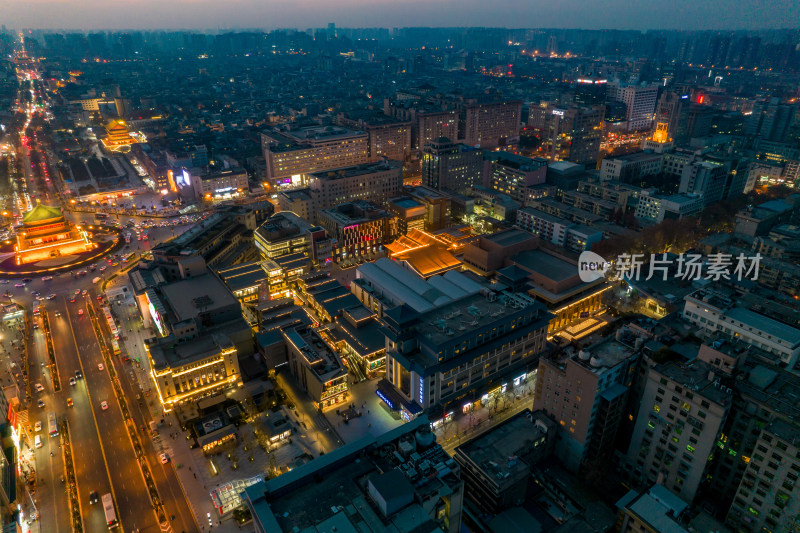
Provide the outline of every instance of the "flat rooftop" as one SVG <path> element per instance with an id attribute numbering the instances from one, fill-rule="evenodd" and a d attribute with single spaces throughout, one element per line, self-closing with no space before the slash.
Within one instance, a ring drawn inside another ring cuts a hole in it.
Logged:
<path id="1" fill-rule="evenodd" d="M 678 383 L 711 401 L 722 406 L 727 405 L 731 399 L 731 394 L 726 388 L 715 386 L 713 379 L 709 379 L 710 374 L 713 378 L 713 373 L 717 368 L 704 362 L 696 360 L 692 362 L 684 364 L 672 362 L 653 366 L 654 370 L 660 373 L 669 379 Z"/>
<path id="2" fill-rule="evenodd" d="M 787 342 L 792 346 L 800 345 L 800 330 L 791 326 L 742 307 L 736 307 L 728 310 L 725 314 L 729 318 L 744 323 L 757 329 Z"/>
<path id="3" fill-rule="evenodd" d="M 167 303 L 174 313 L 178 322 L 196 318 L 201 313 L 212 313 L 216 310 L 239 305 L 236 299 L 222 281 L 210 274 L 204 274 L 199 276 L 163 285 L 159 288 Z"/>
<path id="4" fill-rule="evenodd" d="M 576 265 L 538 249 L 536 250 L 527 250 L 518 253 L 511 258 L 513 262 L 532 272 L 538 273 L 548 278 L 557 282 L 565 281 L 578 275 L 578 269 Z"/>
<path id="5" fill-rule="evenodd" d="M 456 448 L 456 454 L 462 454 L 488 474 L 494 477 L 497 485 L 502 485 L 501 481 L 506 478 L 517 476 L 527 471 L 531 467 L 521 461 L 508 459 L 512 457 L 528 454 L 530 445 L 546 435 L 546 431 L 525 416 L 530 411 L 526 410 L 517 415 L 479 436 Z"/>
<path id="6" fill-rule="evenodd" d="M 324 171 L 320 171 L 308 174 L 310 178 L 314 178 L 322 180 L 332 180 L 348 178 L 366 175 L 380 172 L 384 172 L 400 168 L 401 163 L 396 161 L 387 160 L 374 163 L 368 163 L 347 167 Z"/>
<path id="7" fill-rule="evenodd" d="M 484 236 L 484 238 L 491 242 L 501 246 L 507 247 L 522 243 L 535 238 L 535 236 L 526 231 L 514 229 L 511 229 Z"/>
<path id="8" fill-rule="evenodd" d="M 232 291 L 242 290 L 256 285 L 267 278 L 267 274 L 262 267 L 260 262 L 252 262 L 250 263 L 245 263 L 234 266 L 218 270 L 217 274 L 230 289 Z"/>

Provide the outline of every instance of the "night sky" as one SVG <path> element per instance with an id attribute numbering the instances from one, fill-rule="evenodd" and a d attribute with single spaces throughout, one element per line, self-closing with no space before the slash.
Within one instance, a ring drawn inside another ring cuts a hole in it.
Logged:
<path id="1" fill-rule="evenodd" d="M 190 29 L 297 28 L 301 29 L 323 27 L 330 21 L 342 27 L 393 27 L 416 26 L 445 27 L 460 26 L 574 28 L 599 29 L 758 29 L 800 27 L 800 2 L 794 0 L 529 0 L 127 0 L 1 0 L 0 23 L 12 28 L 109 29 L 185 28 Z"/>

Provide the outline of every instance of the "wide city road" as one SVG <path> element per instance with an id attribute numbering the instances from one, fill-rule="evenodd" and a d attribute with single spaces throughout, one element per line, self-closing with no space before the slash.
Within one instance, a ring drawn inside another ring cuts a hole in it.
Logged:
<path id="1" fill-rule="evenodd" d="M 87 299 L 82 297 L 73 304 L 68 303 L 66 315 L 71 323 L 74 343 L 88 393 L 90 405 L 89 413 L 84 414 L 88 422 L 93 423 L 100 438 L 102 457 L 106 464 L 119 519 L 124 529 L 130 531 L 149 529 L 154 532 L 160 528 L 123 419 L 121 410 L 113 389 L 88 312 Z M 102 409 L 101 402 L 106 402 L 107 408 Z M 79 449 L 80 443 L 74 443 L 75 447 Z M 68 342 L 64 338 L 59 342 Z"/>
<path id="2" fill-rule="evenodd" d="M 161 462 L 160 456 L 162 449 L 160 441 L 154 442 L 149 435 L 149 426 L 152 416 L 145 402 L 149 399 L 140 388 L 134 369 L 135 361 L 123 361 L 120 356 L 112 357 L 130 412 L 135 424 L 139 429 L 140 441 L 144 447 L 145 455 L 167 516 L 175 518 L 170 521 L 174 532 L 193 532 L 198 530 L 191 511 L 174 469 L 175 464 L 171 461 L 165 464 Z M 100 319 L 102 332 L 106 338 L 107 345 L 110 344 L 111 332 Z M 103 317 L 103 312 L 99 305 L 94 305 L 98 317 Z M 169 428 L 162 428 L 162 431 L 169 431 Z"/>

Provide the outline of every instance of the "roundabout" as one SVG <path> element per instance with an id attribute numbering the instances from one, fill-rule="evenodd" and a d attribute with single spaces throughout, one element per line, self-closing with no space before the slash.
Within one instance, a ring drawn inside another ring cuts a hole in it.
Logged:
<path id="1" fill-rule="evenodd" d="M 66 220 L 60 208 L 38 204 L 23 216 L 23 224 L 16 229 L 16 241 L 8 240 L 0 245 L 0 277 L 19 277 L 57 273 L 87 266 L 121 247 L 123 241 L 120 227 L 103 225 L 77 226 Z"/>

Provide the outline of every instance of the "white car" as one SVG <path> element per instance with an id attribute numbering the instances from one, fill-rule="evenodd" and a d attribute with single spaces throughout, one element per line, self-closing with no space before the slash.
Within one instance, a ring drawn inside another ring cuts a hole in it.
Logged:
<path id="1" fill-rule="evenodd" d="M 9 280 L 5 279 L 1 279 L 0 282 L 0 284 L 8 284 L 9 282 Z"/>
<path id="2" fill-rule="evenodd" d="M 106 401 L 101 401 L 101 408 L 102 410 L 106 410 L 108 409 L 108 405 Z"/>
<path id="3" fill-rule="evenodd" d="M 36 391 L 38 392 L 42 392 L 45 390 L 44 386 L 40 383 L 36 383 L 35 386 Z"/>
<path id="4" fill-rule="evenodd" d="M 41 421 L 37 421 L 34 426 L 34 432 L 38 433 L 39 432 L 42 430 L 42 423 Z"/>
<path id="5" fill-rule="evenodd" d="M 165 464 L 169 462 L 170 460 L 170 458 L 168 454 L 166 453 L 161 453 L 159 456 L 162 464 Z"/>
<path id="6" fill-rule="evenodd" d="M 19 282 L 15 284 L 15 287 L 23 287 L 26 285 L 23 283 Z"/>
<path id="7" fill-rule="evenodd" d="M 101 362 L 99 365 L 98 363 L 98 369 L 99 371 L 103 371 L 104 370 L 104 366 Z"/>
<path id="8" fill-rule="evenodd" d="M 53 278 L 53 276 L 44 276 L 43 278 L 42 276 L 42 281 L 51 281 Z"/>
<path id="9" fill-rule="evenodd" d="M 69 379 L 69 383 L 71 386 L 75 386 L 76 384 L 76 379 L 74 377 L 70 377 Z"/>

